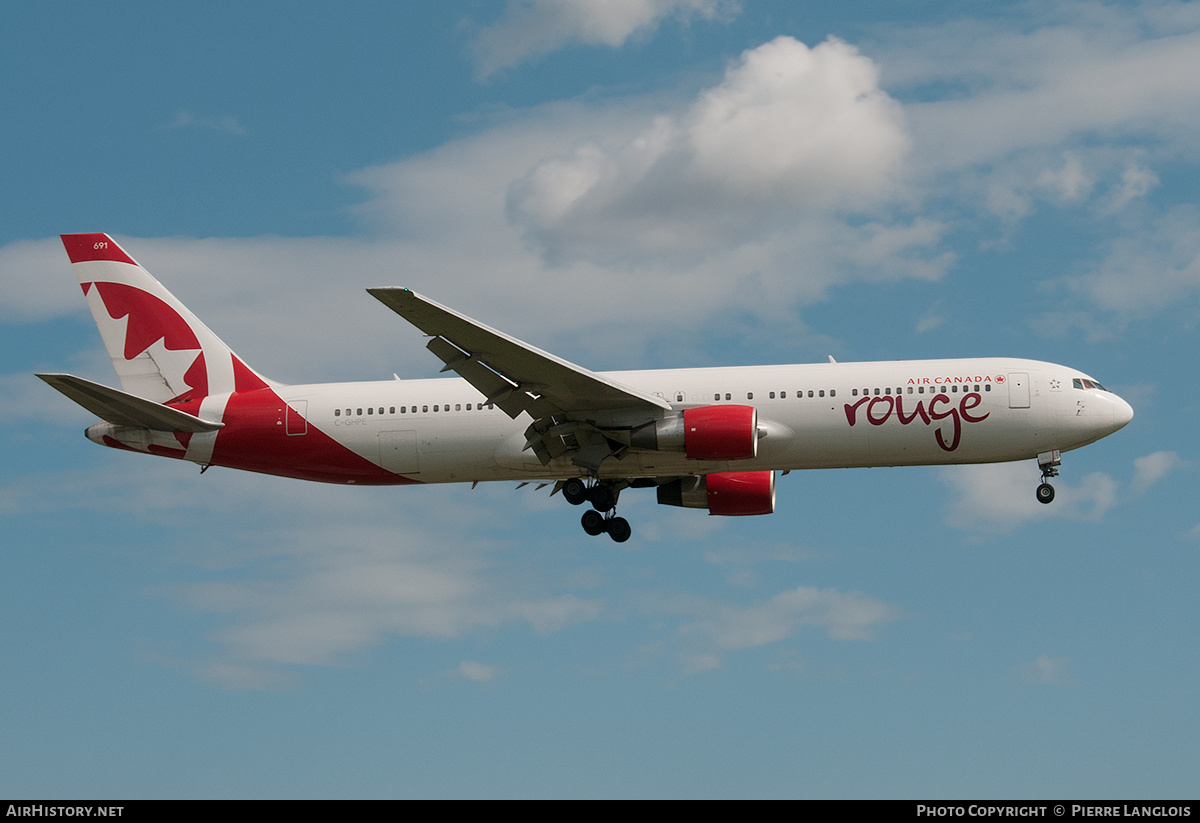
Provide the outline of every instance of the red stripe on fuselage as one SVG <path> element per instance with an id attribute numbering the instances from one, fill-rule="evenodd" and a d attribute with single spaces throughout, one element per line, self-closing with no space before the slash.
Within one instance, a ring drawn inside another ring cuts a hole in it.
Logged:
<path id="1" fill-rule="evenodd" d="M 231 394 L 222 418 L 225 424 L 216 437 L 211 463 L 215 465 L 320 482 L 366 485 L 394 485 L 415 484 L 421 482 L 386 471 L 380 466 L 348 449 L 309 422 L 306 435 L 288 435 L 285 427 L 286 403 L 270 388 Z"/>

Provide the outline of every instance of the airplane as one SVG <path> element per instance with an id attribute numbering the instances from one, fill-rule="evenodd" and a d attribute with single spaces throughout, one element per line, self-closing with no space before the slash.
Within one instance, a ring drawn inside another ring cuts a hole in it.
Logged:
<path id="1" fill-rule="evenodd" d="M 109 447 L 192 461 L 205 470 L 216 466 L 329 483 L 369 485 L 499 481 L 550 483 L 572 505 L 590 504 L 580 519 L 584 532 L 625 542 L 633 529 L 615 510 L 624 489 L 655 488 L 658 504 L 703 509 L 720 516 L 766 515 L 776 510 L 776 473 L 804 469 L 983 463 L 1036 459 L 1042 475 L 1035 499 L 1050 504 L 1062 453 L 1089 444 L 1126 426 L 1134 415 L 1129 404 L 1082 371 L 1046 362 L 1009 358 L 829 363 L 607 372 L 591 372 L 403 288 L 371 288 L 366 291 L 429 337 L 427 347 L 456 377 L 300 385 L 283 385 L 253 370 L 106 233 L 60 236 L 123 388 L 119 390 L 66 374 L 38 374 L 41 379 L 101 419 L 84 432 L 90 440 Z"/>

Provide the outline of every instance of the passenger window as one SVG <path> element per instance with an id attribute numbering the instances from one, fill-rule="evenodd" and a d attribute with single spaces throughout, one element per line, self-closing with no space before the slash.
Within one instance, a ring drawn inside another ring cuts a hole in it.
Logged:
<path id="1" fill-rule="evenodd" d="M 775 391 L 774 393 L 773 391 L 769 393 L 769 399 L 775 399 Z"/>
<path id="2" fill-rule="evenodd" d="M 372 415 L 374 411 L 374 409 L 373 408 L 369 408 L 368 407 L 367 412 L 368 415 Z"/>
<path id="3" fill-rule="evenodd" d="M 725 400 L 727 401 L 731 399 L 731 395 L 730 393 L 726 393 L 725 396 Z"/>
<path id="4" fill-rule="evenodd" d="M 830 397 L 835 397 L 836 395 L 836 390 L 830 390 Z"/>
<path id="5" fill-rule="evenodd" d="M 748 400 L 752 400 L 753 398 L 753 392 L 748 392 L 747 394 L 747 398 Z"/>
<path id="6" fill-rule="evenodd" d="M 363 412 L 362 408 L 358 408 L 357 411 L 357 415 L 361 415 L 360 416 L 364 413 Z"/>
<path id="7" fill-rule="evenodd" d="M 334 413 L 335 415 L 335 417 L 340 416 L 341 412 L 340 409 L 335 409 Z"/>
<path id="8" fill-rule="evenodd" d="M 822 397 L 826 396 L 825 395 L 825 390 L 820 390 L 819 392 L 819 396 Z"/>

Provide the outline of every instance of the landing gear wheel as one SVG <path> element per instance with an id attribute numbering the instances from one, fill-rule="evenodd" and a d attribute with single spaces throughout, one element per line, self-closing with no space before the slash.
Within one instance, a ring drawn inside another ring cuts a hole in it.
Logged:
<path id="1" fill-rule="evenodd" d="M 581 516 L 581 523 L 582 527 L 586 533 L 592 536 L 596 536 L 605 531 L 607 527 L 606 522 L 602 514 L 594 510 L 588 510 Z"/>
<path id="2" fill-rule="evenodd" d="M 612 509 L 616 504 L 616 496 L 610 486 L 603 484 L 597 484 L 590 489 L 587 494 L 588 499 L 596 510 L 600 512 L 606 512 Z"/>
<path id="3" fill-rule="evenodd" d="M 583 480 L 576 478 L 572 478 L 565 481 L 562 490 L 564 498 L 572 505 L 580 505 L 588 499 L 588 490 Z"/>
<path id="4" fill-rule="evenodd" d="M 621 517 L 613 517 L 605 522 L 605 528 L 608 532 L 610 537 L 614 542 L 621 543 L 626 541 L 630 538 L 632 530 L 627 520 Z"/>
<path id="5" fill-rule="evenodd" d="M 1037 487 L 1036 494 L 1037 500 L 1044 504 L 1048 504 L 1052 502 L 1055 496 L 1055 489 L 1048 483 L 1042 483 Z"/>

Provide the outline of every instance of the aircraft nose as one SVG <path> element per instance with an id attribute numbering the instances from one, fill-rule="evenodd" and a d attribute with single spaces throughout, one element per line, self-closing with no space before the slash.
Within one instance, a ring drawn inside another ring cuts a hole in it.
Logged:
<path id="1" fill-rule="evenodd" d="M 1113 400 L 1113 431 L 1121 429 L 1131 421 L 1134 415 L 1132 407 L 1124 400 L 1114 395 Z"/>

